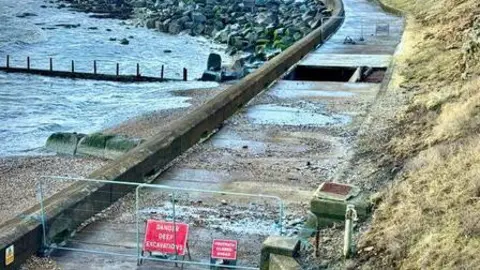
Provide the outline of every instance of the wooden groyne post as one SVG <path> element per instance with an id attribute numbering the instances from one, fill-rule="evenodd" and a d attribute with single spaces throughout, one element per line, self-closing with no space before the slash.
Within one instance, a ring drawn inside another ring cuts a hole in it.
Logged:
<path id="1" fill-rule="evenodd" d="M 26 56 L 26 64 L 24 65 L 16 66 L 14 62 L 10 63 L 11 59 L 10 55 L 6 55 L 6 66 L 0 66 L 0 70 L 12 73 L 25 73 L 45 76 L 96 80 L 116 81 L 127 82 L 153 82 L 176 81 L 188 81 L 188 69 L 184 67 L 181 75 L 177 73 L 177 77 L 177 78 L 166 78 L 165 71 L 165 65 L 162 64 L 159 76 L 149 76 L 146 74 L 141 75 L 140 62 L 135 62 L 136 73 L 131 72 L 130 74 L 121 74 L 120 66 L 120 62 L 111 62 L 115 64 L 115 73 L 111 72 L 108 74 L 102 74 L 102 72 L 98 70 L 97 64 L 98 60 L 93 60 L 93 74 L 91 70 L 84 72 L 81 70 L 76 70 L 76 60 L 70 60 L 70 68 L 62 69 L 62 68 L 55 70 L 54 67 L 54 58 L 49 56 L 48 59 L 49 63 L 49 67 L 41 68 L 34 68 L 37 66 L 32 67 L 32 60 L 36 60 L 30 56 Z M 183 76 L 179 79 L 178 76 Z"/>

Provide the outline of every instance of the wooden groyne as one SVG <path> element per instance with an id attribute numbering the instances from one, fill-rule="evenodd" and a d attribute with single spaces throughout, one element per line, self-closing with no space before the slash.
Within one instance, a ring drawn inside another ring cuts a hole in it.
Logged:
<path id="1" fill-rule="evenodd" d="M 0 66 L 0 71 L 12 73 L 21 73 L 30 74 L 53 77 L 57 77 L 75 79 L 101 80 L 105 81 L 128 82 L 156 82 L 179 81 L 188 81 L 188 70 L 184 67 L 182 72 L 183 76 L 182 79 L 176 78 L 168 78 L 164 77 L 165 68 L 163 64 L 159 70 L 159 77 L 141 75 L 139 62 L 136 65 L 136 74 L 121 74 L 120 69 L 120 64 L 116 62 L 116 67 L 115 74 L 103 74 L 97 72 L 97 61 L 93 61 L 93 67 L 92 72 L 79 72 L 75 70 L 75 61 L 71 60 L 71 67 L 70 71 L 66 71 L 54 70 L 53 65 L 53 58 L 49 58 L 49 69 L 37 69 L 31 68 L 31 61 L 30 57 L 27 57 L 25 67 L 13 67 L 10 62 L 10 56 L 6 55 L 6 66 Z"/>

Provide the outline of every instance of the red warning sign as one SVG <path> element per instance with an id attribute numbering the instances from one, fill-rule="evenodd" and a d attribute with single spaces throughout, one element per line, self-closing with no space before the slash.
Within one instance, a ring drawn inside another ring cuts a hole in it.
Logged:
<path id="1" fill-rule="evenodd" d="M 237 258 L 237 241 L 235 240 L 230 240 L 214 239 L 212 245 L 211 257 L 215 259 L 234 260 L 238 259 Z"/>
<path id="2" fill-rule="evenodd" d="M 176 254 L 175 250 L 177 250 L 177 255 L 185 255 L 186 246 L 188 235 L 189 228 L 188 224 L 175 222 L 177 223 L 155 220 L 147 220 L 146 230 L 143 251 L 154 252 L 158 252 L 166 254 Z M 175 235 L 174 230 L 177 230 Z"/>

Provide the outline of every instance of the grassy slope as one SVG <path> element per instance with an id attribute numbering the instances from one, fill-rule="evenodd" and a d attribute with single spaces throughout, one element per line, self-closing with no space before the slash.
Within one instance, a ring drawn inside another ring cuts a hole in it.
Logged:
<path id="1" fill-rule="evenodd" d="M 401 82 L 392 86 L 413 94 L 407 105 L 394 120 L 391 129 L 392 135 L 387 144 L 371 151 L 381 152 L 403 168 L 392 187 L 385 191 L 383 200 L 375 213 L 371 229 L 360 239 L 361 248 L 369 247 L 362 252 L 363 268 L 372 269 L 480 269 L 480 77 L 480 0 L 381 0 L 386 4 L 401 9 L 407 14 L 407 29 L 397 71 L 401 78 Z"/>

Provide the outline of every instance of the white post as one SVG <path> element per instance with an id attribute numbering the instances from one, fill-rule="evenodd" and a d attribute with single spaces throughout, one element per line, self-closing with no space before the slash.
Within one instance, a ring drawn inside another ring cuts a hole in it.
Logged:
<path id="1" fill-rule="evenodd" d="M 357 214 L 354 208 L 356 206 L 349 204 L 347 207 L 345 217 L 345 226 L 344 245 L 343 254 L 345 258 L 350 258 L 353 253 L 354 252 L 352 240 L 353 240 L 353 222 L 357 220 Z"/>

